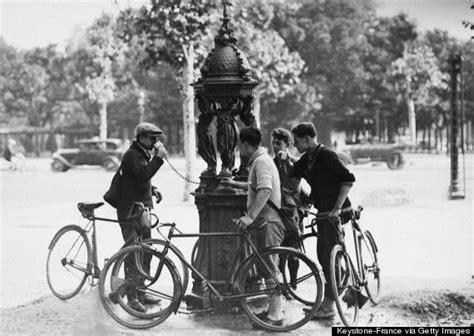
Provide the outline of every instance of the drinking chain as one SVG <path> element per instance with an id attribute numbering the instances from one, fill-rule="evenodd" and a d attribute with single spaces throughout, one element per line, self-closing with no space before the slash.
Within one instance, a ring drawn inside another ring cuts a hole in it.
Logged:
<path id="1" fill-rule="evenodd" d="M 191 180 L 188 178 L 182 175 L 171 163 L 165 155 L 165 158 L 164 158 L 175 173 L 184 180 L 189 183 L 195 184 L 199 185 L 200 183 L 201 182 L 196 182 Z"/>

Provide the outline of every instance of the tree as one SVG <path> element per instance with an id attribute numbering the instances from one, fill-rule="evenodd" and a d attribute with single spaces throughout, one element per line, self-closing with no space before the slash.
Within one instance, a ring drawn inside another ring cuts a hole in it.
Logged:
<path id="1" fill-rule="evenodd" d="M 367 44 L 364 34 L 366 30 L 366 24 L 373 12 L 373 4 L 371 0 L 353 2 L 348 0 L 339 0 L 329 1 L 320 0 L 309 2 L 304 1 L 300 7 L 296 6 L 288 11 L 280 11 L 272 25 L 284 38 L 291 51 L 297 51 L 308 67 L 303 76 L 305 84 L 312 86 L 312 90 L 303 90 L 318 99 L 318 103 L 308 107 L 309 111 L 305 112 L 316 119 L 319 136 L 319 140 L 324 143 L 329 144 L 332 124 L 336 119 L 345 119 L 347 116 L 363 110 L 366 99 L 366 89 L 364 85 L 367 79 L 367 74 L 364 70 L 361 59 L 362 52 Z"/>
<path id="2" fill-rule="evenodd" d="M 113 74 L 115 68 L 121 69 L 123 66 L 125 52 L 127 47 L 125 43 L 115 35 L 114 22 L 110 16 L 104 14 L 87 30 L 88 46 L 88 50 L 93 56 L 93 60 L 96 66 L 96 71 L 86 78 L 85 87 L 90 99 L 97 102 L 100 107 L 100 139 L 107 139 L 107 104 L 113 99 L 116 86 Z"/>
<path id="3" fill-rule="evenodd" d="M 164 62 L 170 64 L 174 69 L 180 85 L 183 98 L 184 148 L 186 164 L 185 174 L 186 180 L 183 199 L 188 201 L 191 189 L 191 184 L 188 180 L 194 180 L 195 151 L 196 145 L 194 99 L 194 92 L 191 86 L 195 79 L 196 66 L 205 54 L 205 47 L 203 43 L 203 37 L 209 34 L 209 27 L 215 13 L 215 5 L 210 2 L 195 0 L 188 1 L 180 0 L 167 0 L 157 1 L 153 0 L 151 6 L 144 7 L 136 14 L 131 13 L 135 24 L 129 27 L 134 31 L 127 36 L 137 35 L 145 53 L 141 61 L 146 67 L 153 67 Z"/>
<path id="4" fill-rule="evenodd" d="M 260 101 L 264 102 L 264 125 L 271 118 L 268 107 L 284 97 L 296 93 L 305 64 L 297 51 L 290 51 L 285 41 L 277 31 L 272 28 L 272 22 L 276 13 L 283 4 L 278 2 L 270 3 L 266 1 L 258 0 L 241 7 L 236 16 L 235 33 L 238 40 L 237 44 L 247 56 L 251 67 L 259 83 L 257 94 L 255 101 L 254 112 L 258 125 L 260 125 Z M 292 120 L 288 114 L 279 122 Z"/>
<path id="5" fill-rule="evenodd" d="M 405 100 L 408 108 L 408 116 L 409 130 L 412 144 L 417 144 L 416 133 L 416 125 L 415 102 L 424 105 L 433 105 L 439 102 L 439 98 L 432 94 L 434 88 L 443 88 L 447 84 L 442 81 L 446 78 L 439 69 L 438 61 L 434 56 L 431 48 L 423 44 L 418 45 L 406 45 L 404 56 L 392 63 L 392 73 L 395 86 L 400 97 Z"/>
<path id="6" fill-rule="evenodd" d="M 375 122 L 375 135 L 381 140 L 393 141 L 393 133 L 406 119 L 399 113 L 400 107 L 395 95 L 392 81 L 386 79 L 391 78 L 390 70 L 392 63 L 397 59 L 403 56 L 404 48 L 405 44 L 415 40 L 418 36 L 415 23 L 411 22 L 405 13 L 401 13 L 392 17 L 371 17 L 368 22 L 365 34 L 368 43 L 367 47 L 363 50 L 362 61 L 365 72 L 369 74 L 365 82 L 367 99 L 365 105 L 367 113 L 354 115 L 354 117 L 357 121 L 356 129 L 361 127 L 361 120 L 368 118 L 373 118 Z"/>

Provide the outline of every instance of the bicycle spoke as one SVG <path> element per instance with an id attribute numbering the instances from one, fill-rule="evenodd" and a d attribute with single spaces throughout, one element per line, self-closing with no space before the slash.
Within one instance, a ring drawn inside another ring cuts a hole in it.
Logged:
<path id="1" fill-rule="evenodd" d="M 255 257 L 237 276 L 240 294 L 244 297 L 241 300 L 242 306 L 253 322 L 268 330 L 277 331 L 289 331 L 303 326 L 315 312 L 322 299 L 322 280 L 319 276 L 319 271 L 314 263 L 297 250 L 282 248 L 272 248 L 261 253 L 261 258 Z M 272 265 L 269 260 L 282 261 L 279 265 L 280 271 L 270 275 Z M 293 266 L 298 265 L 298 269 L 286 269 L 287 260 L 293 260 Z M 278 319 L 282 319 L 276 324 L 267 319 Z M 273 281 L 274 276 L 278 281 Z"/>
<path id="2" fill-rule="evenodd" d="M 59 231 L 53 239 L 48 256 L 47 263 L 47 278 L 49 287 L 56 296 L 62 299 L 67 299 L 75 295 L 82 287 L 92 268 L 89 244 L 85 235 L 80 227 L 72 225 L 65 227 Z"/>
<path id="3" fill-rule="evenodd" d="M 330 285 L 333 296 L 335 300 L 339 315 L 342 321 L 345 326 L 351 326 L 356 325 L 358 319 L 359 305 L 359 290 L 356 283 L 355 276 L 353 272 L 354 270 L 351 263 L 350 258 L 346 253 L 341 245 L 336 245 L 332 250 L 330 260 Z"/>
<path id="4" fill-rule="evenodd" d="M 179 305 L 181 290 L 181 284 L 179 274 L 170 261 L 163 257 L 162 253 L 143 246 L 138 245 L 123 249 L 110 258 L 102 271 L 99 285 L 101 300 L 108 313 L 118 322 L 130 328 L 139 329 L 149 328 L 163 322 Z M 155 270 L 160 263 L 162 266 L 160 273 L 150 280 L 149 270 Z M 137 299 L 147 311 L 140 311 L 131 303 L 133 299 Z"/>

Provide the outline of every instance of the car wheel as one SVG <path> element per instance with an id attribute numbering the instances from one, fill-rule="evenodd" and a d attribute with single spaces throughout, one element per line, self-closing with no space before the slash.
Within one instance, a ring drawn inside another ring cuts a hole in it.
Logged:
<path id="1" fill-rule="evenodd" d="M 389 169 L 396 170 L 402 169 L 405 163 L 401 154 L 402 153 L 392 153 L 390 156 L 389 160 L 387 163 Z"/>
<path id="2" fill-rule="evenodd" d="M 68 170 L 70 168 L 67 166 L 62 162 L 60 160 L 54 159 L 52 163 L 51 162 L 51 167 L 53 171 L 58 172 L 64 172 Z"/>
<path id="3" fill-rule="evenodd" d="M 103 167 L 104 169 L 109 172 L 116 171 L 118 169 L 119 165 L 114 161 L 110 159 L 108 159 L 104 162 Z"/>

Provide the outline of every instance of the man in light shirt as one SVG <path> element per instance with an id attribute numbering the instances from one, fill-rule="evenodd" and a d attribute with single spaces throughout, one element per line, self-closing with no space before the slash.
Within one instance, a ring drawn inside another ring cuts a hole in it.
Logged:
<path id="1" fill-rule="evenodd" d="M 276 166 L 272 159 L 265 149 L 261 145 L 261 133 L 259 129 L 255 127 L 246 127 L 241 130 L 239 135 L 240 141 L 240 156 L 249 159 L 249 171 L 248 182 L 240 182 L 227 179 L 222 182 L 226 185 L 229 185 L 233 187 L 248 190 L 247 205 L 247 213 L 234 223 L 241 229 L 245 229 L 250 225 L 258 227 L 257 231 L 257 248 L 262 249 L 268 247 L 280 246 L 285 235 L 285 227 L 277 211 L 267 204 L 267 200 L 271 200 L 279 209 L 281 206 L 281 199 L 279 174 Z M 276 294 L 271 298 L 268 310 L 257 314 L 259 318 L 267 323 L 273 324 L 279 326 L 283 324 L 282 301 L 281 294 Z M 277 278 L 281 276 L 278 265 L 278 260 L 269 260 L 270 266 L 274 271 Z"/>

